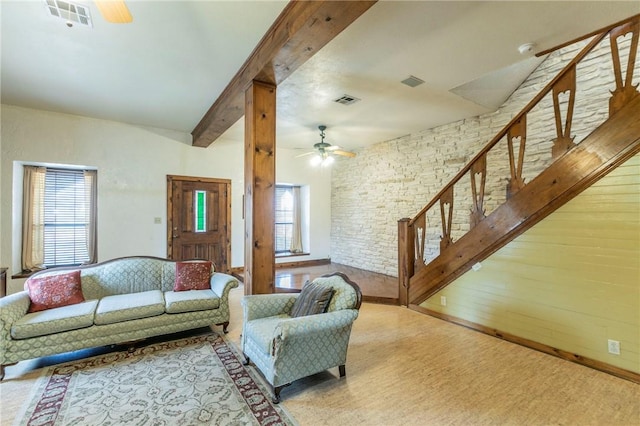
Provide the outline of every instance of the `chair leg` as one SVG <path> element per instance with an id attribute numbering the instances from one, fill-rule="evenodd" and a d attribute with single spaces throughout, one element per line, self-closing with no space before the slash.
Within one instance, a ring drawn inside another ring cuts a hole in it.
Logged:
<path id="1" fill-rule="evenodd" d="M 243 355 L 245 359 L 245 361 L 243 361 L 243 365 L 247 366 L 248 365 L 250 364 L 250 358 L 243 353 Z"/>
<path id="2" fill-rule="evenodd" d="M 283 386 L 279 386 L 277 387 L 273 387 L 273 395 L 272 400 L 273 404 L 278 404 L 280 401 L 280 394 L 282 387 Z"/>
<path id="3" fill-rule="evenodd" d="M 283 388 L 290 385 L 290 383 L 287 384 L 275 387 L 272 386 L 273 393 L 273 397 L 272 400 L 273 404 L 278 404 L 280 401 L 280 393 L 282 389 Z"/>
<path id="4" fill-rule="evenodd" d="M 346 368 L 344 364 L 339 366 L 339 370 L 340 378 L 347 376 L 346 375 Z"/>
<path id="5" fill-rule="evenodd" d="M 217 325 L 221 325 L 223 328 L 223 332 L 224 334 L 228 334 L 228 329 L 229 323 L 227 320 L 226 322 L 215 324 Z"/>

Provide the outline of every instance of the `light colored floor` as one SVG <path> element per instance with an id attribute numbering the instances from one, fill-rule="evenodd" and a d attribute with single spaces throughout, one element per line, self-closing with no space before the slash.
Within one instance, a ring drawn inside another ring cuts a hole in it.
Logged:
<path id="1" fill-rule="evenodd" d="M 595 370 L 525 348 L 397 306 L 364 303 L 351 335 L 347 367 L 347 377 L 339 380 L 336 368 L 296 382 L 282 391 L 283 405 L 301 425 L 537 425 L 640 425 L 640 386 Z M 6 380 L 0 385 L 1 425 L 10 424 L 18 409 L 27 397 L 39 373 L 36 368 L 43 361 L 27 361 L 7 368 Z M 238 345 L 243 321 L 239 302 L 244 290 L 240 287 L 231 293 L 232 317 L 228 339 Z"/>

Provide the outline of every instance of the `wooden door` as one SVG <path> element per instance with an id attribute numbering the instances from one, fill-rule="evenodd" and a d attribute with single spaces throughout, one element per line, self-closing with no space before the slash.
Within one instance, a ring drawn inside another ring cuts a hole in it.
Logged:
<path id="1" fill-rule="evenodd" d="M 230 251 L 231 213 L 230 197 L 231 181 L 224 179 L 203 178 L 167 175 L 167 257 L 175 260 L 198 259 L 207 259 L 214 262 L 216 270 L 222 272 L 230 272 Z"/>

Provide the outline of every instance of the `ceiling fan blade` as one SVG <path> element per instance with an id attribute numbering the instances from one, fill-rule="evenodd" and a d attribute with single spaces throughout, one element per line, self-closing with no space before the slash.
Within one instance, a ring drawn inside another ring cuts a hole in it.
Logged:
<path id="1" fill-rule="evenodd" d="M 303 157 L 306 156 L 311 155 L 316 153 L 316 151 L 312 151 L 310 152 L 304 153 L 296 156 L 295 158 Z"/>
<path id="2" fill-rule="evenodd" d="M 355 153 L 343 150 L 337 145 L 332 145 L 326 142 L 325 141 L 325 131 L 327 126 L 323 125 L 318 126 L 320 131 L 321 141 L 313 145 L 316 150 L 319 158 L 323 165 L 328 165 L 332 163 L 334 159 L 332 156 L 332 154 L 353 158 L 357 155 Z"/>
<path id="3" fill-rule="evenodd" d="M 356 156 L 356 153 L 351 152 L 337 149 L 339 150 L 333 150 L 332 153 L 333 154 L 339 155 L 352 158 Z"/>
<path id="4" fill-rule="evenodd" d="M 133 18 L 124 0 L 94 0 L 97 6 L 104 19 L 108 22 L 113 23 L 132 23 Z"/>

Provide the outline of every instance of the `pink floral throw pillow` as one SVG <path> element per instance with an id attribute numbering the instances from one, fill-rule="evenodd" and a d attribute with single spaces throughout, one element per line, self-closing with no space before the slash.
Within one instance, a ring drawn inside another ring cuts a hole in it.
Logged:
<path id="1" fill-rule="evenodd" d="M 30 301 L 29 313 L 80 303 L 85 301 L 81 287 L 80 270 L 67 273 L 49 276 L 30 278 L 25 282 L 25 288 L 28 292 Z"/>
<path id="2" fill-rule="evenodd" d="M 203 290 L 210 289 L 210 280 L 212 273 L 212 263 L 209 261 L 187 262 L 177 262 L 176 267 L 176 277 L 174 287 L 174 291 Z"/>

